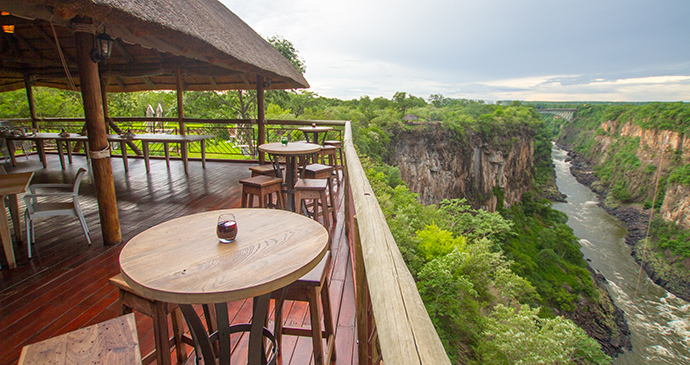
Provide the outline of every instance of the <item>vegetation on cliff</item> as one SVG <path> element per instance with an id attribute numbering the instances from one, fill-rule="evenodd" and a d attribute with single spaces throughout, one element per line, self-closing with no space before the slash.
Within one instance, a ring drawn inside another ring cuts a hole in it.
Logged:
<path id="1" fill-rule="evenodd" d="M 500 214 L 473 209 L 462 199 L 443 200 L 439 205 L 424 206 L 397 176 L 396 168 L 363 158 L 367 174 L 394 236 L 413 275 L 417 280 L 420 293 L 448 353 L 454 363 L 474 363 L 511 364 L 517 361 L 526 364 L 559 363 L 607 363 L 611 360 L 605 355 L 596 341 L 587 336 L 586 332 L 569 320 L 553 315 L 551 310 L 540 310 L 539 306 L 553 302 L 551 293 L 547 293 L 548 298 L 542 297 L 530 280 L 516 273 L 517 264 L 508 258 L 503 248 L 511 238 L 519 240 L 521 228 Z M 564 270 L 559 270 L 540 276 L 537 266 L 544 263 L 535 263 L 531 273 L 556 286 L 566 286 Z M 573 284 L 575 297 L 583 296 L 587 283 Z M 543 235 L 552 230 L 541 221 L 539 230 Z M 562 297 L 561 303 L 573 306 L 572 298 Z M 580 279 L 576 278 L 568 282 L 579 283 Z M 558 246 L 554 240 L 549 246 Z M 577 272 L 588 277 L 587 273 Z"/>
<path id="2" fill-rule="evenodd" d="M 669 190 L 678 186 L 690 188 L 690 166 L 684 146 L 685 137 L 690 131 L 690 103 L 651 103 L 642 105 L 623 104 L 611 105 L 579 105 L 576 120 L 570 123 L 560 119 L 550 119 L 547 123 L 557 137 L 559 144 L 575 152 L 590 164 L 596 179 L 592 185 L 593 190 L 602 195 L 607 208 L 615 208 L 621 205 L 636 205 L 644 209 L 653 209 L 655 217 L 651 223 L 650 240 L 646 245 L 643 240 L 635 245 L 634 250 L 652 278 L 676 294 L 687 299 L 690 286 L 690 233 L 687 227 L 672 221 L 662 220 L 662 205 L 683 206 L 671 200 L 678 199 L 667 195 Z M 677 216 L 685 216 L 685 211 L 672 212 Z M 677 143 L 672 144 L 671 137 L 676 138 Z M 624 128 L 635 131 L 620 132 Z M 640 220 L 647 220 L 648 213 Z"/>

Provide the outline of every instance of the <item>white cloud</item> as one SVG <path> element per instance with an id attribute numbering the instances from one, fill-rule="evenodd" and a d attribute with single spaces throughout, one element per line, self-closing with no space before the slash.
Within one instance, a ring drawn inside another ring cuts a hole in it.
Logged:
<path id="1" fill-rule="evenodd" d="M 365 95 L 391 97 L 397 90 L 423 97 L 438 93 L 446 96 L 479 99 L 606 100 L 690 100 L 685 89 L 690 71 L 690 44 L 686 39 L 690 31 L 690 8 L 685 0 L 646 1 L 642 0 L 583 0 L 577 3 L 541 0 L 510 2 L 498 0 L 427 1 L 394 0 L 255 0 L 251 1 L 221 0 L 262 36 L 280 35 L 293 42 L 306 62 L 306 77 L 315 92 L 324 96 L 348 99 Z"/>

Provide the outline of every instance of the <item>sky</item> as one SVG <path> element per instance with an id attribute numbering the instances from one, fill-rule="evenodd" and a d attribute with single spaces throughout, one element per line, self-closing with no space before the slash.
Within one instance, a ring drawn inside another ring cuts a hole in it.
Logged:
<path id="1" fill-rule="evenodd" d="M 391 98 L 399 90 L 426 99 L 432 94 L 493 102 L 500 100 L 599 101 L 690 101 L 690 2 L 686 0 L 521 0 L 445 0 L 219 0 L 263 37 L 279 35 L 292 42 L 306 65 L 305 76 L 314 92 L 321 96 L 349 100 L 366 96 Z"/>

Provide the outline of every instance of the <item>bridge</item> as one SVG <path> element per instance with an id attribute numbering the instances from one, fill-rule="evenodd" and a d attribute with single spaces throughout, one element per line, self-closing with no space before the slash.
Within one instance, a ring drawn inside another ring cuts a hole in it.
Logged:
<path id="1" fill-rule="evenodd" d="M 578 109 L 562 108 L 549 108 L 547 109 L 538 109 L 538 112 L 544 114 L 553 114 L 562 118 L 565 119 L 570 122 L 574 119 L 574 115 L 577 110 Z"/>

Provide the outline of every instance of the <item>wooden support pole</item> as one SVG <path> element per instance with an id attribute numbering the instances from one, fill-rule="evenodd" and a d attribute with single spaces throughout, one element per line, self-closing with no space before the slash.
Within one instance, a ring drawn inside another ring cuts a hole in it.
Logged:
<path id="1" fill-rule="evenodd" d="M 32 121 L 32 128 L 38 130 L 39 127 L 38 120 L 36 113 L 35 101 L 32 88 L 31 83 L 29 76 L 25 74 L 24 76 L 24 80 L 28 103 L 30 114 Z M 44 144 L 43 140 L 36 140 L 36 148 L 39 156 L 45 157 L 44 148 Z M 47 167 L 47 163 L 44 157 L 41 162 L 46 169 Z"/>
<path id="2" fill-rule="evenodd" d="M 91 155 L 92 170 L 99 210 L 102 234 L 105 245 L 109 245 L 122 243 L 122 239 L 114 183 L 110 158 L 108 151 L 109 144 L 107 140 L 101 93 L 101 88 L 98 68 L 98 64 L 94 63 L 89 55 L 93 45 L 93 35 L 83 31 L 75 31 L 77 61 L 79 73 L 81 90 Z M 90 23 L 91 19 L 78 17 L 74 20 L 79 23 Z"/>
<path id="3" fill-rule="evenodd" d="M 257 111 L 258 133 L 258 145 L 256 146 L 266 143 L 266 132 L 265 109 L 264 84 L 264 77 L 260 75 L 257 75 Z M 265 153 L 259 151 L 259 163 L 264 165 L 265 161 Z"/>
<path id="4" fill-rule="evenodd" d="M 177 94 L 178 116 L 179 130 L 181 135 L 186 135 L 184 119 L 183 91 L 181 71 L 181 67 L 176 67 L 176 80 Z"/>
<path id="5" fill-rule="evenodd" d="M 181 72 L 181 68 L 177 66 L 176 71 L 176 81 L 177 93 L 178 115 L 178 121 L 179 125 L 180 135 L 185 136 L 186 134 L 184 119 L 183 87 L 182 77 Z M 188 157 L 187 142 L 181 142 L 180 145 L 181 155 L 183 162 L 185 174 L 189 173 L 188 172 Z"/>

